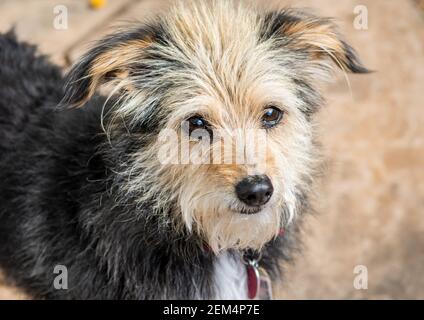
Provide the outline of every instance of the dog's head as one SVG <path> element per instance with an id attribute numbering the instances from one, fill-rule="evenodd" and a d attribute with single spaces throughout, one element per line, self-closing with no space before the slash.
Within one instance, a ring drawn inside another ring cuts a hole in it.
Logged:
<path id="1" fill-rule="evenodd" d="M 102 83 L 112 83 L 117 102 L 106 119 L 111 136 L 125 132 L 140 142 L 140 147 L 131 149 L 127 162 L 123 191 L 138 194 L 138 201 L 152 203 L 155 213 L 164 215 L 164 221 L 173 220 L 187 231 L 199 233 L 215 251 L 227 248 L 259 248 L 274 237 L 282 225 L 289 223 L 309 186 L 316 158 L 313 137 L 312 115 L 322 102 L 316 86 L 336 66 L 345 71 L 363 73 L 367 71 L 359 62 L 353 49 L 342 40 L 331 20 L 318 18 L 291 10 L 263 13 L 243 5 L 225 1 L 178 5 L 169 13 L 152 24 L 121 31 L 100 41 L 71 71 L 64 101 L 69 105 L 82 106 Z"/>

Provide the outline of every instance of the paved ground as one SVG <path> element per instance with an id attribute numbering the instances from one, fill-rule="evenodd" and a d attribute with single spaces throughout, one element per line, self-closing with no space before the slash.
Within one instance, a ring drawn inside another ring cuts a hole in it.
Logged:
<path id="1" fill-rule="evenodd" d="M 288 271 L 288 279 L 276 292 L 278 298 L 424 298 L 424 179 L 424 109 L 422 96 L 424 89 L 424 14 L 417 9 L 420 4 L 423 9 L 423 1 L 401 0 L 317 0 L 284 1 L 297 6 L 314 8 L 317 13 L 336 17 L 347 37 L 358 50 L 366 64 L 377 72 L 368 76 L 350 76 L 352 96 L 343 77 L 339 75 L 335 82 L 327 87 L 328 105 L 320 114 L 322 136 L 328 167 L 326 176 L 318 188 L 317 206 L 320 214 L 309 219 L 305 233 L 305 251 Z M 21 38 L 39 44 L 42 52 L 51 54 L 53 60 L 65 66 L 76 59 L 90 41 L 98 37 L 119 21 L 144 18 L 159 10 L 164 1 L 144 0 L 109 1 L 107 8 L 97 11 L 89 10 L 85 1 L 53 0 L 24 1 L 0 0 L 0 31 L 6 30 L 14 23 Z M 69 7 L 69 30 L 56 31 L 52 28 L 53 6 L 60 3 Z M 369 13 L 369 30 L 357 30 L 353 29 L 354 6 L 365 4 Z M 354 268 L 358 265 L 366 265 L 369 275 L 368 290 L 357 290 L 353 288 Z M 0 298 L 23 298 L 16 289 L 0 286 Z"/>

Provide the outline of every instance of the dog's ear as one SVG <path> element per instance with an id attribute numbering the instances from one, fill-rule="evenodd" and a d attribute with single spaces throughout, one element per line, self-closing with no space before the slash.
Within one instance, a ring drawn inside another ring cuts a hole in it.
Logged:
<path id="1" fill-rule="evenodd" d="M 348 44 L 344 41 L 338 32 L 336 27 L 332 20 L 328 18 L 318 18 L 314 16 L 292 10 L 284 10 L 282 11 L 269 13 L 265 16 L 261 37 L 266 38 L 272 38 L 287 47 L 296 50 L 300 53 L 307 53 L 311 61 L 319 63 L 326 59 L 331 59 L 340 69 L 354 73 L 368 73 L 370 71 L 362 65 L 355 50 Z"/>
<path id="2" fill-rule="evenodd" d="M 124 31 L 108 36 L 99 42 L 81 58 L 79 62 L 74 65 L 66 76 L 65 94 L 60 105 L 75 107 L 81 107 L 95 92 L 100 85 L 108 82 L 117 80 L 120 81 L 127 80 L 128 87 L 131 86 L 130 78 L 135 69 L 142 59 L 146 50 L 154 41 L 156 32 L 154 27 L 145 27 L 128 31 Z"/>

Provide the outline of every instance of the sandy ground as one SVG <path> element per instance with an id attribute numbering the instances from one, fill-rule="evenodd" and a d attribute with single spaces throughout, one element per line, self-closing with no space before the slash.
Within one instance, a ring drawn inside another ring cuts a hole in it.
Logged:
<path id="1" fill-rule="evenodd" d="M 321 135 L 327 167 L 325 177 L 318 187 L 317 207 L 320 214 L 308 219 L 304 233 L 305 244 L 303 254 L 298 256 L 296 263 L 288 268 L 286 280 L 276 290 L 276 297 L 287 299 L 308 298 L 351 299 L 362 298 L 373 299 L 424 298 L 424 179 L 424 109 L 422 96 L 424 89 L 424 14 L 417 9 L 420 1 L 404 0 L 319 0 L 283 1 L 296 6 L 313 8 L 315 12 L 336 18 L 347 38 L 357 49 L 366 65 L 377 72 L 366 76 L 349 76 L 351 92 L 343 76 L 339 74 L 334 83 L 326 88 L 328 104 L 320 113 Z M 65 66 L 77 58 L 89 42 L 107 31 L 109 26 L 128 19 L 141 19 L 160 9 L 161 1 L 113 1 L 104 9 L 96 11 L 89 10 L 85 1 L 55 0 L 24 1 L 0 0 L 0 32 L 14 24 L 21 38 L 39 44 L 42 52 L 50 54 L 53 60 Z M 57 31 L 52 28 L 53 7 L 59 3 L 69 6 L 70 18 L 68 30 Z M 357 30 L 353 27 L 354 7 L 360 4 L 366 5 L 369 15 L 368 30 Z M 364 265 L 368 271 L 368 290 L 354 289 L 354 267 Z M 0 285 L 0 299 L 24 298 L 18 289 Z"/>

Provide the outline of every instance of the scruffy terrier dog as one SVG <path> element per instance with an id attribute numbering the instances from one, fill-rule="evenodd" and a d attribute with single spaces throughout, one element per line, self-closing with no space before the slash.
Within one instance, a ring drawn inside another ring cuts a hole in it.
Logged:
<path id="1" fill-rule="evenodd" d="M 296 246 L 300 219 L 308 210 L 308 199 L 318 157 L 314 141 L 313 115 L 323 102 L 317 87 L 331 72 L 333 66 L 355 73 L 368 72 L 358 60 L 353 49 L 341 38 L 331 20 L 319 18 L 290 9 L 271 12 L 261 11 L 242 3 L 222 0 L 177 4 L 168 13 L 147 24 L 121 30 L 97 43 L 70 71 L 64 80 L 58 68 L 36 54 L 34 47 L 18 42 L 11 32 L 0 37 L 0 266 L 11 281 L 35 298 L 120 299 L 161 299 L 254 298 L 266 296 L 266 284 L 280 279 L 280 268 Z M 235 145 L 234 141 L 224 144 L 216 142 L 225 135 L 244 137 L 243 152 L 260 145 L 265 151 L 259 162 L 238 161 L 233 154 L 227 157 Z M 214 152 L 214 161 L 196 163 L 184 160 L 184 147 L 202 149 L 200 160 Z M 68 290 L 55 288 L 55 269 L 58 265 L 66 267 Z M 109 85 L 111 93 L 107 98 L 95 92 L 104 83 Z M 255 143 L 245 137 L 249 130 L 262 133 Z M 160 151 L 168 149 L 171 161 L 164 161 Z M 174 139 L 169 140 L 162 132 L 176 132 Z"/>

